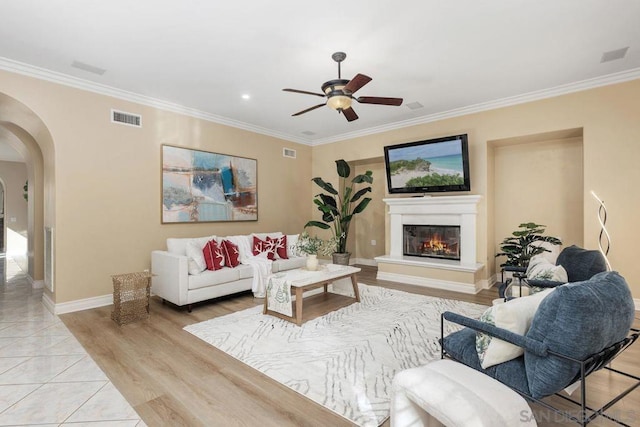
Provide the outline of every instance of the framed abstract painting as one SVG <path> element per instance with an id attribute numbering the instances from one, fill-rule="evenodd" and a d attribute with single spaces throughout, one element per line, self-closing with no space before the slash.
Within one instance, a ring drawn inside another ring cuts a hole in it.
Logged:
<path id="1" fill-rule="evenodd" d="M 167 145 L 162 145 L 162 223 L 188 223 L 230 221 L 256 221 L 258 217 L 257 178 L 257 160 L 253 159 Z"/>

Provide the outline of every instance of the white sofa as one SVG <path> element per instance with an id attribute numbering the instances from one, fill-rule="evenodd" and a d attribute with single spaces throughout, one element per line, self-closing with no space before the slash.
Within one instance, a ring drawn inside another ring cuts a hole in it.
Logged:
<path id="1" fill-rule="evenodd" d="M 246 261 L 254 255 L 250 251 L 253 234 L 244 236 L 233 236 L 228 238 L 237 242 L 246 239 L 247 245 L 238 245 L 241 264 L 234 268 L 226 267 L 214 271 L 206 270 L 197 274 L 190 274 L 190 259 L 187 255 L 187 244 L 192 241 L 202 248 L 211 238 L 220 241 L 226 237 L 209 236 L 198 238 L 167 238 L 167 251 L 160 250 L 152 251 L 152 292 L 164 300 L 179 306 L 187 306 L 190 313 L 193 303 L 253 289 L 253 268 Z M 303 267 L 307 259 L 303 256 L 298 256 L 295 249 L 297 235 L 289 235 L 287 251 L 291 256 L 287 259 L 277 259 L 272 262 L 272 273 Z M 282 236 L 282 233 L 254 234 L 260 238 Z"/>

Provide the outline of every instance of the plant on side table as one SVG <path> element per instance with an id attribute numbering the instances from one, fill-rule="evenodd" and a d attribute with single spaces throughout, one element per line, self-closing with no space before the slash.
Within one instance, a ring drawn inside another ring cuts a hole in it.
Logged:
<path id="1" fill-rule="evenodd" d="M 508 299 L 515 296 L 522 296 L 532 292 L 527 282 L 522 280 L 526 277 L 527 268 L 532 257 L 541 253 L 550 251 L 542 245 L 536 244 L 545 242 L 554 245 L 562 245 L 561 240 L 555 237 L 543 235 L 545 231 L 545 225 L 530 222 L 520 224 L 518 230 L 512 232 L 512 236 L 505 238 L 500 245 L 501 251 L 495 257 L 506 256 L 508 260 L 500 265 L 503 273 L 506 272 L 511 273 L 513 278 L 518 280 L 517 284 L 513 282 L 511 277 L 506 280 L 502 277 L 503 284 L 501 284 L 499 289 L 500 295 Z M 523 289 L 526 289 L 526 294 L 523 293 Z"/>
<path id="2" fill-rule="evenodd" d="M 338 190 L 331 184 L 316 176 L 311 180 L 325 192 L 316 195 L 313 200 L 322 214 L 322 221 L 311 220 L 304 227 L 316 227 L 327 230 L 332 228 L 333 236 L 329 241 L 329 246 L 333 245 L 333 263 L 348 265 L 350 254 L 346 248 L 350 225 L 354 216 L 364 210 L 372 199 L 368 197 L 363 197 L 366 193 L 371 192 L 371 186 L 366 186 L 356 191 L 356 184 L 372 184 L 373 178 L 370 170 L 356 176 L 347 184 L 347 181 L 351 174 L 351 170 L 347 162 L 342 159 L 335 162 L 340 181 Z"/>
<path id="3" fill-rule="evenodd" d="M 496 254 L 495 257 L 506 256 L 507 261 L 500 265 L 502 267 L 517 267 L 525 270 L 531 258 L 536 255 L 541 253 L 550 251 L 542 246 L 533 243 L 540 242 L 546 242 L 555 245 L 561 245 L 562 243 L 560 239 L 550 236 L 543 236 L 546 226 L 531 222 L 520 224 L 518 230 L 512 232 L 512 236 L 505 238 L 500 245 L 501 252 Z"/>

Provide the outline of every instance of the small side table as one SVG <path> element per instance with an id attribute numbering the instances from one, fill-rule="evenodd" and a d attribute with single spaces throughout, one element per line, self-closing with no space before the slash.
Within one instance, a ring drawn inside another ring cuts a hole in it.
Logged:
<path id="1" fill-rule="evenodd" d="M 147 319 L 149 315 L 150 288 L 152 275 L 147 271 L 141 272 L 122 274 L 112 276 L 114 290 L 113 293 L 113 300 L 114 308 L 111 317 L 118 325 L 121 325 L 139 320 Z"/>
<path id="2" fill-rule="evenodd" d="M 531 287 L 526 279 L 526 273 L 513 273 L 513 280 L 507 286 L 504 291 L 505 300 L 531 295 Z M 525 292 L 522 290 L 525 289 Z"/>

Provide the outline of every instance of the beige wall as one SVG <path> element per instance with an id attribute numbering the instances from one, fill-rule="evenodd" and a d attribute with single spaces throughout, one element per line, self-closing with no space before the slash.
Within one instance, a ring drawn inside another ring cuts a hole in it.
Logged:
<path id="1" fill-rule="evenodd" d="M 372 260 L 376 257 L 385 254 L 385 228 L 379 224 L 384 224 L 384 220 L 386 213 L 386 206 L 383 201 L 386 191 L 386 180 L 384 162 L 383 158 L 378 158 L 355 163 L 355 174 L 362 174 L 369 170 L 373 172 L 373 178 L 372 191 L 367 196 L 372 198 L 366 210 L 357 215 L 354 223 L 352 232 L 355 236 L 352 250 L 356 258 L 362 260 Z M 376 240 L 376 245 L 372 245 L 372 240 Z"/>
<path id="2" fill-rule="evenodd" d="M 509 236 L 521 223 L 530 222 L 546 225 L 546 235 L 561 238 L 565 247 L 573 244 L 583 246 L 583 142 L 581 137 L 527 142 L 513 141 L 509 144 L 495 146 L 493 150 L 494 168 L 494 240 L 498 245 L 504 238 Z M 497 258 L 498 264 L 503 263 L 507 258 Z"/>
<path id="3" fill-rule="evenodd" d="M 589 193 L 592 189 L 606 202 L 609 213 L 607 227 L 614 242 L 609 256 L 612 266 L 625 276 L 636 298 L 640 298 L 640 272 L 635 267 L 634 247 L 640 236 L 635 217 L 640 208 L 640 199 L 635 188 L 640 181 L 640 170 L 637 166 L 640 150 L 640 80 L 627 82 L 528 103 L 434 122 L 319 146 L 313 148 L 313 175 L 327 176 L 331 171 L 332 161 L 337 154 L 350 162 L 383 156 L 383 147 L 387 145 L 461 133 L 469 134 L 470 152 L 471 194 L 478 194 L 484 197 L 479 206 L 477 261 L 488 265 L 484 274 L 488 277 L 496 272 L 494 258 L 496 246 L 494 220 L 494 160 L 488 145 L 492 141 L 573 129 L 583 129 L 583 220 L 582 240 L 586 247 L 597 248 L 599 225 L 597 219 L 597 205 Z M 534 196 L 538 202 L 544 203 L 545 195 Z"/>
<path id="4" fill-rule="evenodd" d="M 112 290 L 110 275 L 150 268 L 150 251 L 165 248 L 165 238 L 211 235 L 225 235 L 265 231 L 299 232 L 308 218 L 309 208 L 311 149 L 306 146 L 169 112 L 10 73 L 0 72 L 0 92 L 20 101 L 45 123 L 55 146 L 55 177 L 45 180 L 45 188 L 51 188 L 55 178 L 54 194 L 40 197 L 51 197 L 56 210 L 48 215 L 46 221 L 54 221 L 56 246 L 55 269 L 56 292 L 53 297 L 57 303 L 110 294 Z M 258 191 L 259 217 L 258 222 L 186 224 L 161 225 L 160 220 L 161 198 L 161 144 L 169 144 L 258 159 Z M 143 114 L 143 127 L 139 129 L 110 123 L 110 108 Z M 284 146 L 297 149 L 297 159 L 284 158 L 281 151 Z M 45 164 L 52 160 L 43 150 Z"/>

